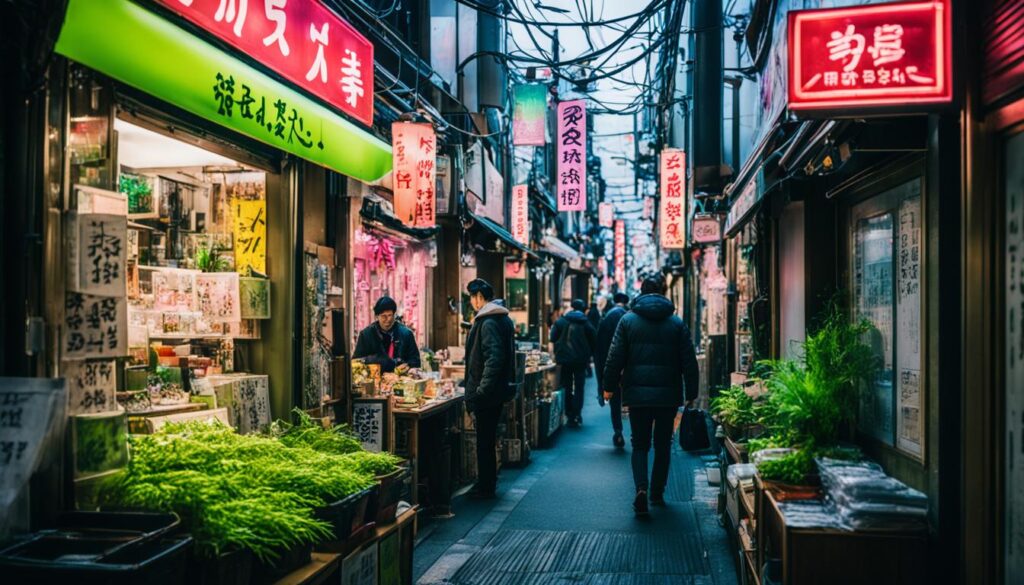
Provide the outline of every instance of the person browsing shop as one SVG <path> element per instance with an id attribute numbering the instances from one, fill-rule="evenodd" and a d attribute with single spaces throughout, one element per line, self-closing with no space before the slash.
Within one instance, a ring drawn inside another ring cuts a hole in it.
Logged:
<path id="1" fill-rule="evenodd" d="M 381 296 L 374 305 L 376 321 L 361 331 L 352 358 L 361 359 L 370 364 L 380 364 L 383 372 L 388 373 L 403 365 L 413 368 L 421 367 L 420 353 L 413 332 L 407 327 L 397 322 L 397 304 L 390 296 Z"/>

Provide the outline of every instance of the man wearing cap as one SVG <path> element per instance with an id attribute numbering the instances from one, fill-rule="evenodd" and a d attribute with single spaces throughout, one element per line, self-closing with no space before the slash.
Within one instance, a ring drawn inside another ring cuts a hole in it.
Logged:
<path id="1" fill-rule="evenodd" d="M 380 364 L 383 372 L 393 372 L 399 365 L 406 365 L 412 368 L 419 368 L 421 364 L 419 352 L 413 332 L 408 327 L 396 322 L 397 304 L 390 296 L 382 296 L 374 305 L 375 322 L 361 331 L 352 358 L 362 358 L 366 363 Z"/>

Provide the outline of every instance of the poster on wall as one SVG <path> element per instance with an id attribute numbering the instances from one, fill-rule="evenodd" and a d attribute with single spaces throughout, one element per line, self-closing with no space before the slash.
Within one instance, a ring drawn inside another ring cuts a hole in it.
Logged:
<path id="1" fill-rule="evenodd" d="M 559 103 L 557 109 L 557 211 L 582 211 L 586 209 L 587 181 L 586 170 L 587 121 L 585 100 L 573 100 Z"/>
<path id="2" fill-rule="evenodd" d="M 658 219 L 660 226 L 660 243 L 662 249 L 681 249 L 686 247 L 686 204 L 683 186 L 686 166 L 685 159 L 685 154 L 681 149 L 665 148 L 660 155 L 660 206 Z"/>
<path id="3" fill-rule="evenodd" d="M 65 296 L 65 314 L 62 339 L 62 358 L 70 360 L 92 358 L 118 357 L 127 355 L 127 302 L 125 297 L 106 297 L 68 291 Z"/>
<path id="4" fill-rule="evenodd" d="M 392 127 L 393 151 L 393 187 L 395 216 L 407 226 L 422 228 L 434 227 L 436 220 L 435 197 L 436 181 L 436 137 L 432 124 L 426 123 L 393 122 Z"/>
<path id="5" fill-rule="evenodd" d="M 68 386 L 68 415 L 107 412 L 117 409 L 116 394 L 117 385 L 116 364 L 115 360 L 105 360 L 101 361 L 81 361 L 67 362 L 64 368 L 64 373 Z"/>
<path id="6" fill-rule="evenodd" d="M 123 215 L 97 214 L 81 214 L 69 212 L 66 220 L 68 251 L 67 290 L 106 296 L 120 296 L 126 293 L 126 268 L 128 237 L 127 218 Z"/>
<path id="7" fill-rule="evenodd" d="M 200 273 L 195 276 L 195 285 L 198 310 L 206 321 L 212 323 L 241 321 L 241 314 L 239 296 L 239 276 L 236 272 L 229 273 Z"/>
<path id="8" fill-rule="evenodd" d="M 266 274 L 266 200 L 232 200 L 232 215 L 234 223 L 234 242 L 235 270 L 239 273 L 247 276 L 254 272 L 260 274 Z"/>
<path id="9" fill-rule="evenodd" d="M 868 335 L 868 342 L 876 353 L 880 364 L 873 383 L 862 393 L 857 425 L 867 434 L 889 445 L 894 445 L 894 378 L 895 358 L 893 350 L 894 293 L 893 262 L 894 213 L 889 212 L 881 215 L 858 220 L 853 235 L 854 252 L 853 299 L 857 314 L 870 322 L 872 328 Z"/>
<path id="10" fill-rule="evenodd" d="M 197 271 L 163 268 L 152 271 L 151 279 L 154 302 L 153 310 L 163 312 L 190 312 L 196 310 L 197 303 L 195 287 L 195 277 L 201 273 Z"/>
<path id="11" fill-rule="evenodd" d="M 240 315 L 242 319 L 269 319 L 271 315 L 270 302 L 270 292 L 271 284 L 269 279 L 250 277 L 239 277 Z"/>
<path id="12" fill-rule="evenodd" d="M 921 234 L 921 197 L 917 196 L 901 202 L 898 214 L 899 218 L 896 261 L 897 273 L 897 338 L 896 342 L 898 371 L 897 380 L 897 448 L 923 460 L 924 405 L 923 400 L 924 390 L 922 382 L 921 285 L 923 264 Z"/>

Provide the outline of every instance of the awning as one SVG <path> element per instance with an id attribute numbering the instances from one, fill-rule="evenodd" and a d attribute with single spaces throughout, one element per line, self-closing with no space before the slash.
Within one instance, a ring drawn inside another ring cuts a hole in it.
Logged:
<path id="1" fill-rule="evenodd" d="M 400 220 L 386 212 L 377 202 L 370 199 L 364 199 L 360 212 L 360 216 L 365 223 L 382 230 L 398 235 L 421 240 L 426 240 L 435 235 L 441 229 L 437 226 L 430 228 L 413 228 L 405 225 Z"/>
<path id="2" fill-rule="evenodd" d="M 580 258 L 579 254 L 573 247 L 556 237 L 545 235 L 542 241 L 541 250 L 555 256 L 567 261 L 571 261 Z"/>
<path id="3" fill-rule="evenodd" d="M 482 232 L 493 238 L 501 241 L 508 246 L 532 256 L 535 255 L 527 246 L 517 240 L 502 226 L 490 219 L 484 216 L 475 214 L 467 211 L 468 216 L 473 220 L 473 225 L 470 229 L 474 231 L 478 237 Z"/>

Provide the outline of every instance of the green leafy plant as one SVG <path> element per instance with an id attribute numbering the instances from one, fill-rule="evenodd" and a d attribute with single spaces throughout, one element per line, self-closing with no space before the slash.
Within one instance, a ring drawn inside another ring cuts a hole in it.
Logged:
<path id="1" fill-rule="evenodd" d="M 149 182 L 145 177 L 135 175 L 127 173 L 122 173 L 119 177 L 118 190 L 127 196 L 129 213 L 143 213 L 153 211 L 152 196 L 152 187 Z"/>
<path id="2" fill-rule="evenodd" d="M 754 424 L 757 420 L 754 401 L 741 386 L 734 385 L 729 388 L 721 391 L 710 403 L 710 411 L 722 421 L 736 427 L 743 427 Z"/>
<path id="3" fill-rule="evenodd" d="M 203 272 L 223 272 L 228 270 L 228 263 L 227 259 L 221 256 L 221 250 L 214 246 L 199 246 L 196 251 L 194 260 L 197 269 Z"/>
<path id="4" fill-rule="evenodd" d="M 806 480 L 807 476 L 815 472 L 816 468 L 811 449 L 799 449 L 776 459 L 767 459 L 758 464 L 757 469 L 763 479 L 791 484 L 803 484 Z"/>

